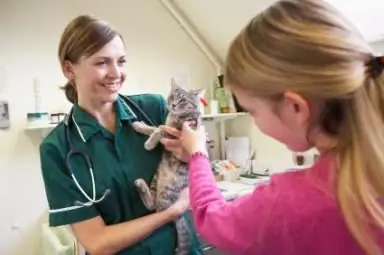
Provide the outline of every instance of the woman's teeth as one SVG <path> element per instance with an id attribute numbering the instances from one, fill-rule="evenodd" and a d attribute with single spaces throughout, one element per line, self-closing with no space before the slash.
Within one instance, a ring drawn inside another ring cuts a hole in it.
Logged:
<path id="1" fill-rule="evenodd" d="M 104 84 L 102 85 L 109 89 L 113 89 L 111 90 L 119 88 L 120 84 L 121 83 L 111 83 L 107 84 Z"/>

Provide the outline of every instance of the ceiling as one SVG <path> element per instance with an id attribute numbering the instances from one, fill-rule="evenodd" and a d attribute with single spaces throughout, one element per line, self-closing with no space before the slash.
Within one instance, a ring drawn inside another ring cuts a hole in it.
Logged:
<path id="1" fill-rule="evenodd" d="M 223 61 L 227 48 L 231 40 L 242 27 L 255 15 L 276 1 L 277 0 L 173 0 L 182 11 L 189 21 L 201 35 L 202 37 L 213 50 L 216 55 Z M 328 0 L 336 6 L 344 15 L 350 19 L 366 38 L 369 42 L 375 42 L 384 39 L 384 28 L 382 20 L 382 14 L 384 11 L 384 0 Z"/>

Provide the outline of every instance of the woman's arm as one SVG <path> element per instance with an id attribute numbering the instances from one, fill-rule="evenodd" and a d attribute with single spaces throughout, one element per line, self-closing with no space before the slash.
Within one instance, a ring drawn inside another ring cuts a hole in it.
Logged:
<path id="1" fill-rule="evenodd" d="M 77 223 L 71 225 L 74 234 L 86 251 L 93 255 L 106 255 L 115 254 L 119 251 L 136 243 L 144 239 L 157 229 L 171 221 L 177 217 L 175 213 L 169 210 L 156 213 L 139 218 L 130 221 L 109 226 L 105 226 L 103 219 L 99 216 Z"/>

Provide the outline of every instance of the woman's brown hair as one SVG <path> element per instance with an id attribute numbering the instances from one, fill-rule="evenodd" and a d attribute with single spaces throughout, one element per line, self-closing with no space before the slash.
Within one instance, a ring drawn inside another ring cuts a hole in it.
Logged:
<path id="1" fill-rule="evenodd" d="M 317 121 L 324 132 L 337 140 L 337 149 L 338 167 L 335 179 L 337 190 L 337 199 L 345 220 L 351 232 L 364 250 L 371 255 L 381 253 L 373 235 L 372 227 L 384 228 L 384 209 L 379 200 L 384 194 L 384 84 L 382 75 L 375 76 L 370 64 L 374 57 L 373 51 L 357 30 L 341 14 L 325 1 L 319 0 L 281 0 L 252 19 L 248 24 L 231 43 L 226 62 L 225 73 L 225 83 L 231 88 L 242 89 L 257 97 L 277 98 L 287 91 L 294 91 L 307 98 L 315 98 L 324 102 L 323 112 Z"/>
<path id="2" fill-rule="evenodd" d="M 61 66 L 63 68 L 65 61 L 68 61 L 75 64 L 82 57 L 89 57 L 98 51 L 117 36 L 122 37 L 118 32 L 105 22 L 87 15 L 82 15 L 73 19 L 64 30 L 59 43 L 58 53 Z M 64 87 L 66 98 L 73 104 L 77 99 L 76 84 L 72 81 L 68 81 Z"/>

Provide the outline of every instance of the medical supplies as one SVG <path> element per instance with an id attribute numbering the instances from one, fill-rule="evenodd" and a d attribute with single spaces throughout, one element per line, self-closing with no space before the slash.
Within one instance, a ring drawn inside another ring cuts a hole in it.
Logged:
<path id="1" fill-rule="evenodd" d="M 234 181 L 238 180 L 239 177 L 241 173 L 241 169 L 237 166 L 236 166 L 234 162 L 229 160 L 216 160 L 212 162 L 212 169 L 214 173 L 217 177 L 216 179 L 233 182 Z"/>

